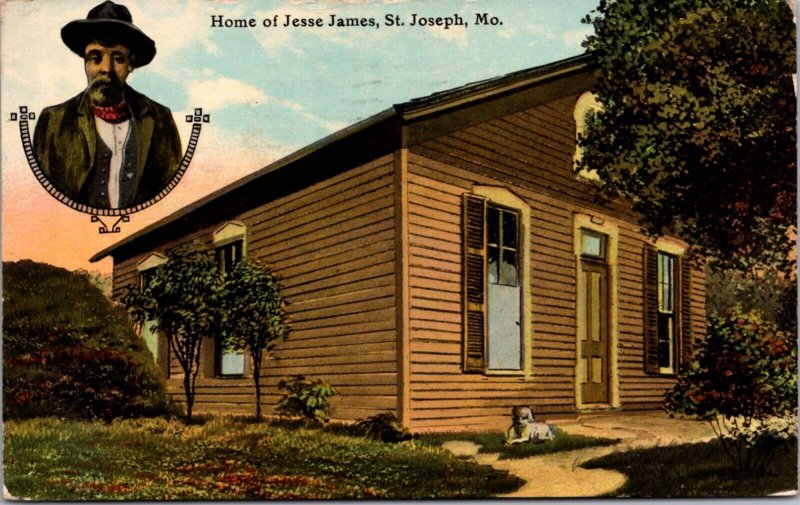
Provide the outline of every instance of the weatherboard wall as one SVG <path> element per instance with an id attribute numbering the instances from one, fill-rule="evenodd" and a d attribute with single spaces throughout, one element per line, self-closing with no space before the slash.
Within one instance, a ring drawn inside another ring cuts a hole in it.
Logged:
<path id="1" fill-rule="evenodd" d="M 262 366 L 262 403 L 269 414 L 280 397 L 277 388 L 277 380 L 297 374 L 323 378 L 338 388 L 340 395 L 333 399 L 333 416 L 342 419 L 356 419 L 387 411 L 395 411 L 397 406 L 397 380 L 395 274 L 395 208 L 393 158 L 390 154 L 294 193 L 224 220 L 213 226 L 160 247 L 161 251 L 184 241 L 199 237 L 212 250 L 212 232 L 229 220 L 243 222 L 247 228 L 247 256 L 266 264 L 282 278 L 291 330 L 289 337 L 278 343 Z M 252 412 L 254 400 L 252 378 L 214 378 L 213 345 L 206 345 L 201 376 L 197 380 L 195 412 Z M 114 265 L 115 290 L 138 281 L 136 264 L 147 256 L 149 252 Z M 174 359 L 168 387 L 176 401 L 183 402 L 182 375 Z"/>
<path id="2" fill-rule="evenodd" d="M 485 429 L 505 426 L 513 405 L 530 405 L 543 419 L 576 415 L 576 259 L 572 224 L 576 214 L 595 216 L 616 224 L 619 230 L 618 259 L 618 367 L 620 407 L 627 410 L 659 408 L 665 390 L 675 378 L 646 375 L 643 367 L 643 253 L 645 238 L 631 219 L 631 211 L 618 204 L 605 208 L 593 202 L 591 188 L 572 174 L 575 131 L 573 112 L 578 94 L 569 94 L 524 110 L 477 123 L 411 147 L 408 159 L 410 326 L 409 424 L 416 430 Z M 462 365 L 462 195 L 472 191 L 475 185 L 504 187 L 524 200 L 531 208 L 530 236 L 531 268 L 530 286 L 532 327 L 524 331 L 531 365 L 529 376 L 464 373 Z M 704 277 L 699 269 L 692 276 L 692 334 L 698 339 L 704 330 Z"/>

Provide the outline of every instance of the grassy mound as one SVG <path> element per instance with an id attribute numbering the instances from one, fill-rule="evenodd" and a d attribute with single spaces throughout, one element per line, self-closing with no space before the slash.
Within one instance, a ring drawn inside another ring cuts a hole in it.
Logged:
<path id="1" fill-rule="evenodd" d="M 135 334 L 125 311 L 113 305 L 92 282 L 89 274 L 72 272 L 50 265 L 25 260 L 3 264 L 3 413 L 4 419 L 25 418 L 47 415 L 109 419 L 142 415 L 157 415 L 165 412 L 168 404 L 163 381 L 143 340 Z"/>

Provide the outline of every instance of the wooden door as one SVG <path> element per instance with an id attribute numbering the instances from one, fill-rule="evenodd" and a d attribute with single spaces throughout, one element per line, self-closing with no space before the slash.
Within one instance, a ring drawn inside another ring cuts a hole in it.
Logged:
<path id="1" fill-rule="evenodd" d="M 583 260 L 581 277 L 582 296 L 584 300 L 583 329 L 580 342 L 581 346 L 580 352 L 581 364 L 584 370 L 582 388 L 582 395 L 583 403 L 609 403 L 609 382 L 608 307 L 608 269 L 606 265 L 596 261 Z"/>

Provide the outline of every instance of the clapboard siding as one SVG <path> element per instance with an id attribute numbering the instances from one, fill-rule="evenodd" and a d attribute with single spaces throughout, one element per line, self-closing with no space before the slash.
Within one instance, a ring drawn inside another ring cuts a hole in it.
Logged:
<path id="1" fill-rule="evenodd" d="M 289 337 L 279 342 L 262 365 L 262 403 L 269 414 L 280 398 L 277 383 L 279 379 L 298 374 L 324 378 L 339 389 L 340 395 L 332 402 L 334 418 L 356 419 L 397 408 L 397 356 L 396 312 L 395 213 L 393 156 L 387 156 L 220 222 L 179 242 L 198 237 L 211 249 L 213 231 L 229 220 L 242 221 L 247 227 L 247 256 L 265 263 L 282 279 L 284 296 L 292 303 L 286 309 L 292 330 Z M 195 412 L 249 412 L 253 411 L 254 391 L 251 378 L 213 378 L 213 345 L 207 340 L 201 375 L 197 380 Z M 138 281 L 136 266 L 149 252 L 114 265 L 115 291 L 120 292 L 123 286 Z M 168 389 L 179 403 L 184 402 L 180 368 L 173 357 Z M 162 251 L 177 244 L 176 240 L 157 249 Z"/>
<path id="2" fill-rule="evenodd" d="M 617 281 L 618 285 L 618 372 L 620 401 L 623 409 L 658 409 L 665 390 L 674 382 L 674 378 L 646 375 L 643 362 L 642 253 L 645 241 L 629 210 L 618 204 L 604 208 L 593 202 L 592 191 L 571 173 L 574 138 L 573 109 L 577 96 L 560 98 L 545 105 L 481 123 L 410 148 L 408 175 L 410 322 L 410 418 L 413 429 L 437 431 L 459 424 L 476 429 L 498 426 L 514 405 L 527 404 L 546 416 L 575 415 L 576 324 L 576 260 L 574 252 L 573 214 L 602 214 L 617 223 L 619 231 Z M 528 333 L 531 368 L 531 377 L 462 373 L 461 354 L 461 271 L 462 267 L 461 196 L 475 185 L 504 186 L 527 202 L 531 209 L 529 246 L 531 253 L 531 328 Z M 704 327 L 703 275 L 700 269 L 692 274 L 693 334 L 699 339 Z"/>

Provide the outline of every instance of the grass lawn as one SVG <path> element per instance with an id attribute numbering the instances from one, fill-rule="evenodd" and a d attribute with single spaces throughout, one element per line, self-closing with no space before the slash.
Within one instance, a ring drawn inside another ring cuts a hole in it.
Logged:
<path id="1" fill-rule="evenodd" d="M 5 422 L 5 483 L 12 495 L 40 500 L 189 499 L 218 499 L 432 498 L 487 497 L 516 490 L 523 484 L 520 479 L 487 466 L 455 457 L 442 449 L 419 443 L 388 444 L 327 430 L 298 428 L 232 419 L 214 419 L 202 425 L 185 425 L 179 422 L 156 419 L 117 421 L 108 424 L 52 419 Z"/>
<path id="2" fill-rule="evenodd" d="M 452 440 L 463 440 L 472 442 L 480 446 L 479 453 L 500 453 L 499 459 L 516 459 L 556 452 L 573 450 L 597 446 L 612 445 L 618 443 L 619 439 L 598 438 L 575 435 L 569 435 L 558 428 L 554 428 L 555 436 L 554 440 L 538 443 L 529 443 L 506 446 L 502 444 L 505 434 L 496 432 L 471 434 L 459 433 L 446 433 L 422 435 L 418 438 L 420 442 L 433 446 L 441 446 L 444 442 Z"/>
<path id="3" fill-rule="evenodd" d="M 585 469 L 600 468 L 620 471 L 628 477 L 626 484 L 611 496 L 621 497 L 740 497 L 763 496 L 778 492 L 796 489 L 798 480 L 797 453 L 796 439 L 787 449 L 778 449 L 771 462 L 762 474 L 751 472 L 742 474 L 730 463 L 720 443 L 715 440 L 705 443 L 675 445 L 658 447 L 611 454 L 582 464 Z"/>

